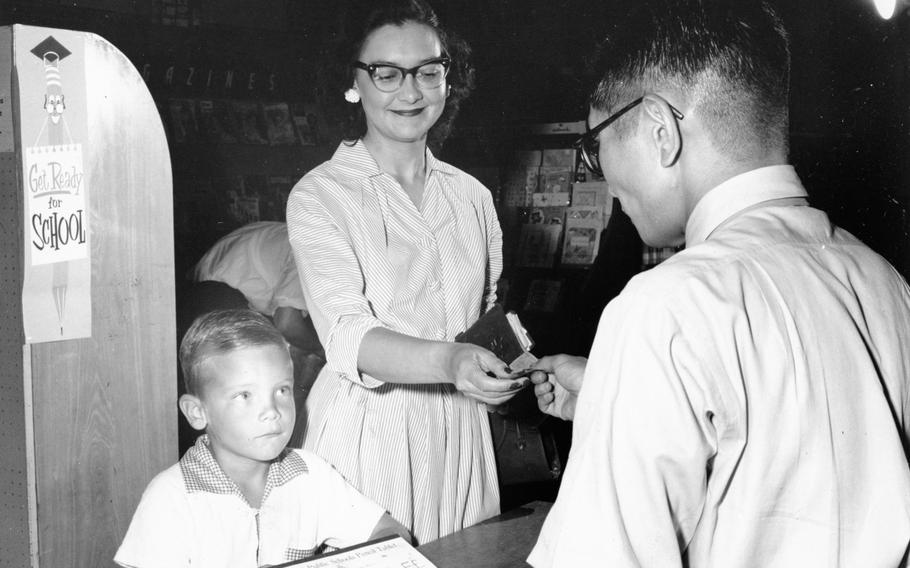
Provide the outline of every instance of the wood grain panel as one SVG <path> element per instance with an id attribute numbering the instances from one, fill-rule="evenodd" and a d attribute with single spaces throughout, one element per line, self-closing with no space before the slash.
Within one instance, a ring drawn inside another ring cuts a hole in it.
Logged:
<path id="1" fill-rule="evenodd" d="M 164 132 L 154 103 L 138 73 L 116 48 L 97 36 L 84 33 L 88 135 L 83 148 L 90 204 L 92 295 L 92 334 L 91 338 L 33 345 L 32 352 L 40 566 L 109 566 L 145 486 L 152 477 L 177 459 L 174 278 L 171 170 Z"/>

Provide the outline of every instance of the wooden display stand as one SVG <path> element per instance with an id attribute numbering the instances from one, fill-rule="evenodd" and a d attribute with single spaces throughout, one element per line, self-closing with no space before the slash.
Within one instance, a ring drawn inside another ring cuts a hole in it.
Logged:
<path id="1" fill-rule="evenodd" d="M 109 566 L 147 481 L 177 459 L 173 224 L 171 168 L 164 131 L 153 101 L 137 71 L 114 46 L 94 34 L 16 25 L 0 29 L 0 355 L 0 567 Z"/>

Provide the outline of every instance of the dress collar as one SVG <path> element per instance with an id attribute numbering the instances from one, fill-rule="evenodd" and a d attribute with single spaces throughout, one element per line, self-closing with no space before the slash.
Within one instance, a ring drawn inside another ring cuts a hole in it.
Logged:
<path id="1" fill-rule="evenodd" d="M 331 160 L 333 166 L 339 175 L 353 179 L 364 178 L 378 176 L 383 174 L 374 158 L 360 139 L 353 144 L 347 141 L 341 141 Z M 455 172 L 454 167 L 435 158 L 430 149 L 425 148 L 428 177 L 434 172 L 440 172 L 452 176 Z"/>
<path id="2" fill-rule="evenodd" d="M 789 165 L 779 165 L 760 168 L 732 177 L 707 192 L 695 206 L 686 224 L 686 248 L 691 247 L 708 239 L 712 232 L 726 221 L 742 211 L 769 201 L 796 198 L 795 204 L 805 205 L 807 194 L 793 167 Z"/>

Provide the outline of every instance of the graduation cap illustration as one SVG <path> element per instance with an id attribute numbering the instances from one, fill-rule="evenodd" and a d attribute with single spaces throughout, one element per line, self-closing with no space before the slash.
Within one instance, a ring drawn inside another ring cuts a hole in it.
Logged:
<path id="1" fill-rule="evenodd" d="M 29 51 L 42 60 L 44 64 L 47 87 L 44 104 L 44 108 L 50 116 L 52 123 L 57 124 L 61 118 L 65 105 L 59 66 L 59 62 L 72 53 L 53 36 L 49 36 Z"/>

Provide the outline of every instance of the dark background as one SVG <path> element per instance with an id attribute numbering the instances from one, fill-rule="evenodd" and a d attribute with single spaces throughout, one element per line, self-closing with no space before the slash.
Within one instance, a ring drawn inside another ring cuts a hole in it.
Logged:
<path id="1" fill-rule="evenodd" d="M 240 176 L 285 176 L 290 184 L 331 155 L 339 139 L 327 120 L 316 146 L 280 146 L 214 143 L 202 139 L 175 141 L 168 105 L 175 99 L 213 99 L 319 105 L 329 96 L 316 81 L 343 16 L 363 9 L 369 2 L 346 0 L 2 0 L 0 25 L 26 24 L 95 32 L 121 50 L 143 75 L 161 113 L 171 150 L 175 211 L 175 249 L 178 303 L 186 281 L 181 276 L 215 240 L 240 224 L 225 213 L 226 180 Z M 877 18 L 871 0 L 780 0 L 777 6 L 790 31 L 793 58 L 791 100 L 791 160 L 809 190 L 811 201 L 893 263 L 906 278 L 910 273 L 908 122 L 910 118 L 910 18 L 904 9 L 889 22 Z M 443 22 L 463 36 L 473 48 L 478 83 L 439 156 L 477 176 L 497 194 L 517 149 L 570 144 L 572 139 L 542 141 L 526 134 L 528 125 L 585 120 L 586 59 L 594 50 L 602 23 L 620 16 L 633 0 L 506 0 L 494 1 L 436 0 L 433 4 Z M 522 271 L 506 266 L 505 276 L 513 282 L 507 307 L 517 308 L 536 341 L 538 354 L 562 351 L 585 355 L 601 307 L 640 266 L 640 245 L 627 223 L 615 227 L 594 268 Z M 537 277 L 565 279 L 562 303 L 555 314 L 521 313 L 522 285 Z M 543 483 L 504 490 L 503 508 L 529 498 L 552 497 L 555 485 Z M 550 423 L 564 459 L 570 433 L 565 425 Z M 501 211 L 507 233 L 516 228 Z M 203 187 L 211 199 L 197 199 Z"/>
<path id="2" fill-rule="evenodd" d="M 910 196 L 908 177 L 908 78 L 910 19 L 904 10 L 888 22 L 877 18 L 871 0 L 793 0 L 777 4 L 792 35 L 793 69 L 791 105 L 792 159 L 816 204 L 890 260 L 906 276 L 910 271 L 907 207 Z M 18 23 L 91 31 L 114 43 L 145 75 L 156 102 L 164 105 L 169 97 L 221 97 L 295 101 L 315 100 L 321 95 L 313 79 L 344 13 L 363 9 L 367 1 L 336 0 L 5 0 L 0 11 L 0 24 Z M 442 156 L 462 168 L 499 166 L 522 141 L 517 127 L 522 124 L 584 120 L 584 59 L 598 40 L 598 26 L 608 18 L 620 17 L 629 0 L 602 2 L 574 0 L 437 0 L 433 3 L 442 20 L 470 41 L 477 70 L 477 89 L 465 106 Z M 176 187 L 184 180 L 242 169 L 243 165 L 298 177 L 331 154 L 335 141 L 328 139 L 317 148 L 218 148 L 171 145 Z M 198 79 L 202 71 L 234 69 L 241 78 L 255 72 L 258 87 L 246 90 L 239 79 L 231 89 L 201 86 Z M 197 70 L 193 87 L 179 82 L 190 66 Z M 274 90 L 262 91 L 263 78 L 272 72 L 277 78 Z M 201 249 L 215 239 L 214 234 L 195 236 Z M 175 66 L 173 82 L 167 85 L 165 71 Z"/>

